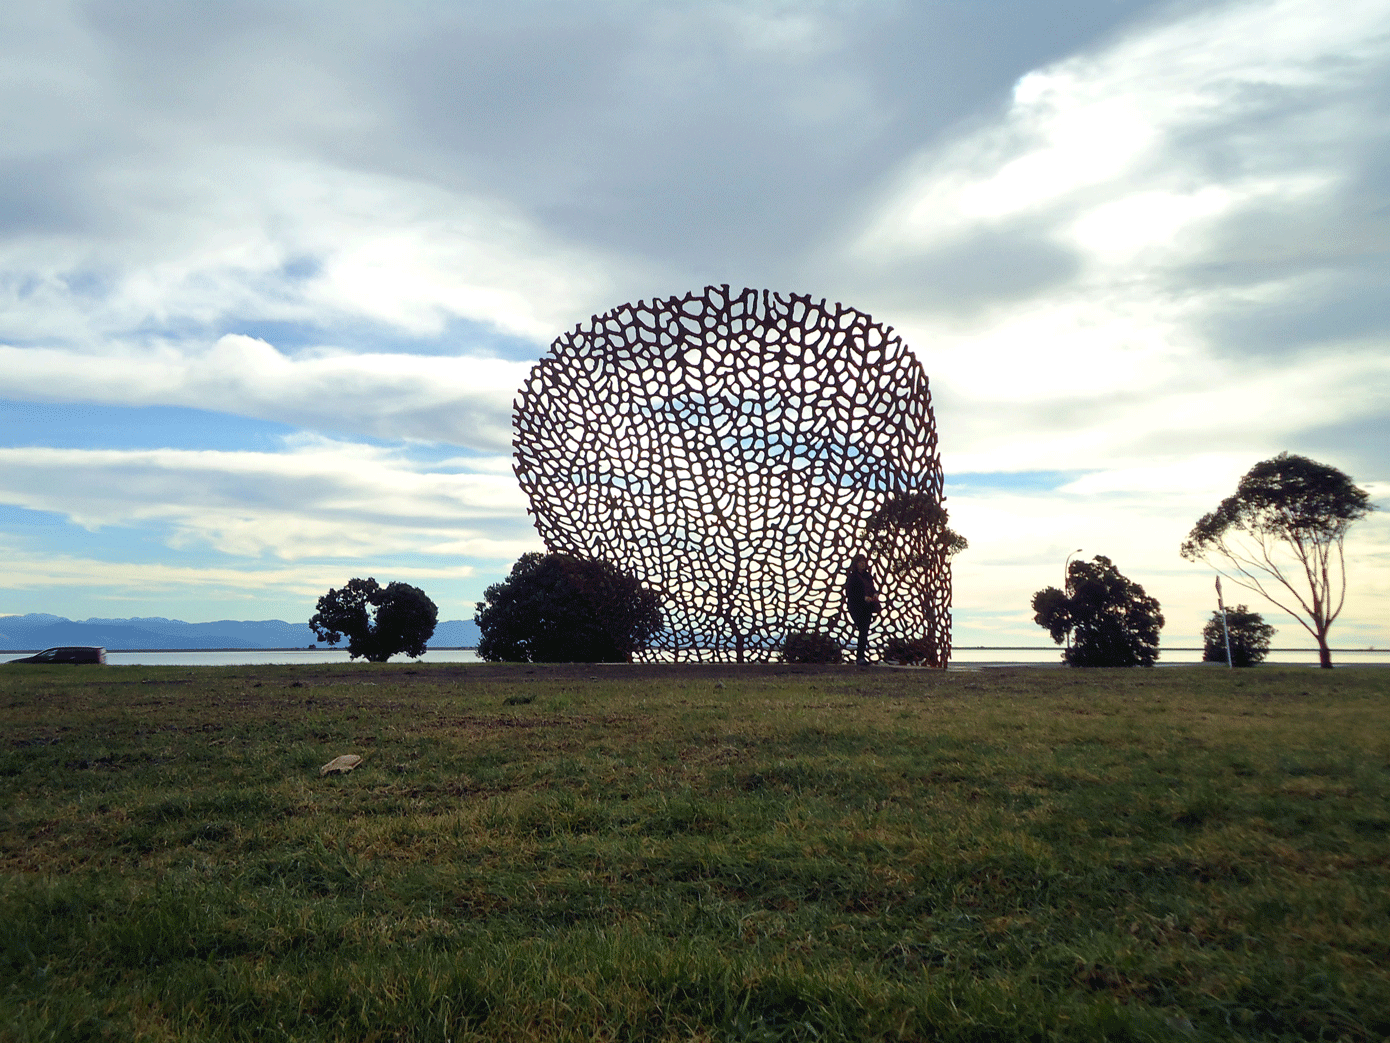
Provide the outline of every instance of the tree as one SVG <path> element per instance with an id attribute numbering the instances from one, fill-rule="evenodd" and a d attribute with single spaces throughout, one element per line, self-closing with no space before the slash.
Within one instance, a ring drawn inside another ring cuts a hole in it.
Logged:
<path id="1" fill-rule="evenodd" d="M 927 568 L 933 559 L 947 561 L 968 548 L 968 540 L 949 528 L 949 513 L 933 497 L 920 493 L 908 493 L 891 497 L 868 518 L 865 528 L 871 560 L 884 562 L 891 573 L 902 574 L 916 568 Z"/>
<path id="2" fill-rule="evenodd" d="M 1275 628 L 1264 622 L 1261 614 L 1249 610 L 1244 604 L 1227 609 L 1224 629 L 1221 612 L 1214 611 L 1202 630 L 1204 642 L 1203 661 L 1226 663 L 1226 631 L 1229 630 L 1231 664 L 1235 667 L 1249 667 L 1261 662 L 1266 657 Z"/>
<path id="3" fill-rule="evenodd" d="M 486 661 L 558 662 L 626 662 L 663 627 L 659 596 L 632 576 L 603 560 L 534 553 L 525 554 L 515 563 L 506 581 L 488 587 L 473 619 L 483 632 L 477 654 Z"/>
<path id="4" fill-rule="evenodd" d="M 890 495 L 866 521 L 863 546 L 876 571 L 881 565 L 886 575 L 895 579 L 902 596 L 920 598 L 921 617 L 927 626 L 914 637 L 899 634 L 889 637 L 884 656 L 889 660 L 944 668 L 950 656 L 949 591 L 950 563 L 955 556 L 969 548 L 967 539 L 950 528 L 948 512 L 935 496 L 917 492 Z"/>
<path id="5" fill-rule="evenodd" d="M 350 658 L 364 658 L 372 662 L 386 662 L 392 655 L 403 653 L 417 659 L 425 653 L 427 640 L 434 632 L 437 619 L 437 608 L 421 589 L 401 582 L 393 582 L 383 588 L 373 579 L 352 578 L 341 590 L 330 589 L 316 604 L 316 614 L 308 621 L 318 638 L 335 646 L 344 635 L 348 636 Z"/>
<path id="6" fill-rule="evenodd" d="M 1327 635 L 1343 606 L 1347 588 L 1343 544 L 1350 525 L 1375 509 L 1365 491 L 1356 487 L 1342 471 L 1297 455 L 1283 454 L 1256 464 L 1240 481 L 1235 493 L 1198 521 L 1181 547 L 1181 555 L 1189 561 L 1206 563 L 1227 578 L 1258 593 L 1296 619 L 1317 640 L 1321 667 L 1332 667 Z"/>
<path id="7" fill-rule="evenodd" d="M 1072 643 L 1064 654 L 1064 662 L 1077 667 L 1110 667 L 1151 666 L 1158 657 L 1159 633 L 1165 621 L 1158 601 L 1146 594 L 1143 587 L 1121 575 L 1108 558 L 1098 554 L 1092 562 L 1072 561 L 1068 567 L 1066 590 L 1049 587 L 1033 595 L 1034 621 L 1048 630 L 1058 645 L 1070 634 Z"/>

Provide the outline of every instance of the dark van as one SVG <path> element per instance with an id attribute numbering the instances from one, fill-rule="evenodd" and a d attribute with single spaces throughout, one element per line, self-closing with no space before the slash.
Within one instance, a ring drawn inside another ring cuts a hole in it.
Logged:
<path id="1" fill-rule="evenodd" d="M 31 656 L 7 661 L 11 663 L 56 664 L 106 664 L 106 651 L 105 647 L 81 646 L 66 646 L 50 648 Z"/>

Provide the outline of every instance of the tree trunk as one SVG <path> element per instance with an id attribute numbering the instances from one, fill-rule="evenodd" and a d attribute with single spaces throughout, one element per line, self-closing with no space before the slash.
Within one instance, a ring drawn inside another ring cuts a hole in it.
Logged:
<path id="1" fill-rule="evenodd" d="M 1333 667 L 1329 648 L 1325 636 L 1319 634 L 1319 661 L 1320 668 L 1329 669 Z"/>

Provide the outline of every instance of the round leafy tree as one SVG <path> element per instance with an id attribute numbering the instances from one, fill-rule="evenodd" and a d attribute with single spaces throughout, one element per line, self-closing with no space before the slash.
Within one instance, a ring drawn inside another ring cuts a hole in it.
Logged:
<path id="1" fill-rule="evenodd" d="M 1051 586 L 1033 595 L 1034 621 L 1048 630 L 1056 643 L 1071 638 L 1063 660 L 1076 667 L 1111 667 L 1152 666 L 1158 657 L 1159 632 L 1165 623 L 1157 600 L 1147 595 L 1142 586 L 1124 577 L 1107 557 L 1098 554 L 1092 562 L 1074 561 L 1068 566 L 1066 591 Z"/>
<path id="2" fill-rule="evenodd" d="M 437 607 L 419 587 L 395 581 L 383 588 L 371 577 L 365 579 L 353 578 L 340 590 L 330 589 L 327 594 L 319 598 L 309 624 L 319 638 L 334 646 L 346 634 L 350 658 L 363 658 L 373 662 L 384 662 L 397 653 L 419 658 L 425 653 L 427 640 L 433 635 L 437 620 Z"/>
<path id="3" fill-rule="evenodd" d="M 846 645 L 856 632 L 841 602 L 845 571 L 854 552 L 869 551 L 884 608 L 873 625 L 875 642 L 900 638 L 926 641 L 932 665 L 945 666 L 950 652 L 950 554 L 960 548 L 941 507 L 944 485 L 927 375 L 901 337 L 857 309 L 801 295 L 711 286 L 700 292 L 622 305 L 559 337 L 519 390 L 514 413 L 516 474 L 549 551 L 610 561 L 659 592 L 667 625 L 640 657 L 653 659 L 767 661 L 780 655 L 789 634 L 824 631 Z"/>
<path id="4" fill-rule="evenodd" d="M 486 661 L 552 662 L 625 662 L 645 646 L 663 625 L 659 597 L 633 577 L 605 561 L 558 554 L 527 553 L 516 562 L 506 580 L 488 587 L 473 619 L 482 632 L 477 654 Z"/>
<path id="5" fill-rule="evenodd" d="M 1229 630 L 1231 664 L 1235 667 L 1250 667 L 1264 660 L 1268 652 L 1271 639 L 1276 631 L 1273 626 L 1265 623 L 1260 613 L 1251 611 L 1243 603 L 1226 610 L 1226 626 Z M 1226 634 L 1220 612 L 1214 611 L 1202 630 L 1204 644 L 1203 661 L 1226 663 Z"/>
<path id="6" fill-rule="evenodd" d="M 1258 593 L 1299 621 L 1318 643 L 1321 667 L 1332 667 L 1327 633 L 1343 607 L 1347 590 L 1343 542 L 1350 525 L 1375 509 L 1368 494 L 1339 469 L 1285 452 L 1257 464 L 1239 481 L 1236 492 L 1199 520 L 1180 549 L 1184 559 L 1205 562 L 1232 581 Z"/>

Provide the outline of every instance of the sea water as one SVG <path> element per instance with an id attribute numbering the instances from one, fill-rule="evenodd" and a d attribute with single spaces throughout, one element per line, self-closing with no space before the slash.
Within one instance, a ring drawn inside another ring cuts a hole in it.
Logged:
<path id="1" fill-rule="evenodd" d="M 133 651 L 107 652 L 108 665 L 226 666 L 231 665 L 319 665 L 350 662 L 346 649 L 308 649 L 286 650 L 242 649 L 235 650 Z M 957 647 L 952 651 L 951 666 L 963 667 L 1022 665 L 1037 666 L 1061 666 L 1062 649 L 1056 647 L 1002 648 Z M 1335 666 L 1377 665 L 1390 667 L 1390 649 L 1353 650 L 1333 649 L 1333 661 Z M 1272 650 L 1264 662 L 1271 665 L 1318 666 L 1317 649 Z M 429 649 L 419 661 L 425 663 L 480 663 L 476 651 L 469 649 Z M 1158 666 L 1196 665 L 1201 663 L 1202 650 L 1194 648 L 1161 649 Z M 406 656 L 395 656 L 389 662 L 396 663 L 417 662 Z"/>

